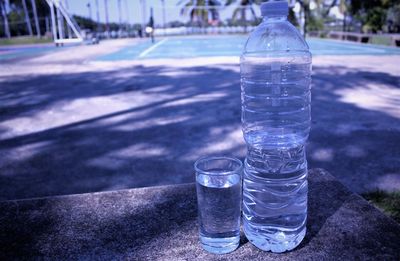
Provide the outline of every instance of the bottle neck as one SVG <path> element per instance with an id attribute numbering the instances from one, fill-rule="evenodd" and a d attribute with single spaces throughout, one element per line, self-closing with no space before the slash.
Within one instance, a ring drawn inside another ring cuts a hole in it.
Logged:
<path id="1" fill-rule="evenodd" d="M 287 16 L 280 16 L 282 15 L 273 16 L 269 15 L 271 16 L 265 16 L 261 19 L 263 19 L 263 22 L 283 22 L 287 20 Z"/>

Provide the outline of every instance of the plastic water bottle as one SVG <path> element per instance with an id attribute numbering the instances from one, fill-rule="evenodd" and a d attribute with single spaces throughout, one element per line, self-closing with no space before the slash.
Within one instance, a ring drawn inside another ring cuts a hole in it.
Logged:
<path id="1" fill-rule="evenodd" d="M 296 28 L 287 21 L 288 5 L 287 1 L 271 1 L 261 4 L 262 23 L 250 34 L 241 57 L 242 122 L 243 133 L 248 149 L 245 165 L 243 184 L 243 223 L 245 235 L 252 244 L 265 251 L 282 252 L 295 248 L 304 238 L 306 231 L 308 185 L 307 180 L 307 164 L 304 147 L 310 131 L 310 100 L 311 62 L 312 58 L 307 44 Z"/>

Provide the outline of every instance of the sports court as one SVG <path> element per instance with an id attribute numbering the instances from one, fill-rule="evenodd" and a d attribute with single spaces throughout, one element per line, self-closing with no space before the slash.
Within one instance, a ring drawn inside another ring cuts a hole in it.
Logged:
<path id="1" fill-rule="evenodd" d="M 50 52 L 54 52 L 58 50 L 57 49 L 53 44 L 41 44 L 43 45 L 21 46 L 12 46 L 0 47 L 0 61 L 13 60 L 32 57 Z"/>
<path id="2" fill-rule="evenodd" d="M 94 58 L 95 61 L 111 61 L 145 59 L 189 58 L 198 57 L 235 56 L 239 56 L 248 37 L 241 35 L 232 35 L 230 36 L 179 36 L 173 37 L 157 38 L 154 44 L 147 40 L 141 40 L 124 47 L 114 52 Z M 307 41 L 314 56 L 323 55 L 396 55 L 400 54 L 400 49 L 396 48 L 367 44 L 363 44 L 313 38 L 307 39 Z M 62 48 L 57 48 L 51 44 L 45 44 L 36 46 L 4 47 L 0 47 L 0 61 L 13 60 L 33 57 L 51 52 L 56 52 L 72 46 L 68 45 Z"/>
<path id="3" fill-rule="evenodd" d="M 242 50 L 246 40 L 246 36 L 204 36 L 202 37 L 174 37 L 158 39 L 156 43 L 152 44 L 148 42 L 140 43 L 133 46 L 126 47 L 114 53 L 99 57 L 98 60 L 109 61 L 140 59 L 178 58 L 204 57 L 215 56 L 239 56 Z M 313 55 L 385 55 L 400 54 L 400 50 L 396 48 L 362 44 L 343 42 L 331 40 L 315 39 L 312 38 L 307 41 Z"/>

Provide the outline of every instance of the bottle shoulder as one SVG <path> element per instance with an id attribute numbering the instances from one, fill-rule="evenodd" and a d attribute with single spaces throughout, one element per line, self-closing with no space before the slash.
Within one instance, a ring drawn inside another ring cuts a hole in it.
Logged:
<path id="1" fill-rule="evenodd" d="M 284 52 L 293 51 L 300 52 L 309 53 L 309 46 L 300 33 L 291 23 L 286 20 L 285 21 L 275 22 L 263 22 L 258 26 L 255 29 L 250 35 L 244 47 L 243 53 L 273 52 L 278 51 L 286 51 Z"/>

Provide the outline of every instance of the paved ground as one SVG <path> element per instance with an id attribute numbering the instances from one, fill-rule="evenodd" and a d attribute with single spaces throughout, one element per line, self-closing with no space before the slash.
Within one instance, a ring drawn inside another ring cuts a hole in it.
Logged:
<path id="1" fill-rule="evenodd" d="M 0 202 L 0 260 L 24 260 L 28 258 L 35 260 L 192 260 L 217 261 L 250 260 L 254 261 L 275 260 L 400 260 L 400 224 L 387 217 L 360 197 L 350 192 L 327 172 L 319 169 L 310 169 L 309 184 L 307 230 L 305 238 L 295 250 L 282 254 L 261 251 L 251 244 L 242 232 L 239 248 L 233 252 L 225 255 L 211 254 L 203 250 L 199 241 L 195 184 L 164 186 L 107 192 L 55 197 L 43 199 L 19 200 Z"/>
<path id="2" fill-rule="evenodd" d="M 226 154 L 244 158 L 245 150 L 240 127 L 240 90 L 237 58 L 221 57 L 168 60 L 141 60 L 110 62 L 94 61 L 94 57 L 113 52 L 130 41 L 103 42 L 100 46 L 73 47 L 26 61 L 2 63 L 0 73 L 0 199 L 11 199 L 77 193 L 190 182 L 194 180 L 192 164 L 199 156 L 213 154 Z M 308 160 L 311 168 L 324 167 L 357 193 L 378 188 L 386 190 L 400 189 L 400 70 L 398 63 L 400 56 L 317 56 L 314 60 L 313 95 L 313 125 L 308 147 Z"/>

